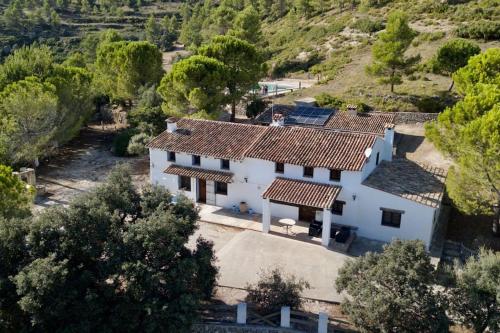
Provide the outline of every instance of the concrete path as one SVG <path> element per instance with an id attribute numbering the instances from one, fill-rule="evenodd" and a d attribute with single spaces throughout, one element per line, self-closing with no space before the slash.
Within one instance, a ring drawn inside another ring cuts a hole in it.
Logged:
<path id="1" fill-rule="evenodd" d="M 309 282 L 311 289 L 304 291 L 303 296 L 324 301 L 337 302 L 342 301 L 342 296 L 337 293 L 334 286 L 334 282 L 337 276 L 338 270 L 349 256 L 329 250 L 321 246 L 269 234 L 265 234 L 251 230 L 245 230 L 232 237 L 226 245 L 216 252 L 220 269 L 219 285 L 240 288 L 244 288 L 248 283 L 252 284 L 258 281 L 261 271 L 278 267 L 288 274 L 292 274 Z"/>

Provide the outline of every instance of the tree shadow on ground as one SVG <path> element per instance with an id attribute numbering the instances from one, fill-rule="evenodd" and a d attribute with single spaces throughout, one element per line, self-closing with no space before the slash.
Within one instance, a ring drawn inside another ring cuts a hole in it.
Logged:
<path id="1" fill-rule="evenodd" d="M 496 251 L 500 251 L 500 237 L 495 237 L 492 232 L 492 216 L 482 215 L 467 215 L 460 212 L 455 208 L 453 206 L 451 211 L 447 231 L 447 239 L 461 243 L 472 249 L 478 249 L 484 246 L 484 247 L 492 249 Z"/>

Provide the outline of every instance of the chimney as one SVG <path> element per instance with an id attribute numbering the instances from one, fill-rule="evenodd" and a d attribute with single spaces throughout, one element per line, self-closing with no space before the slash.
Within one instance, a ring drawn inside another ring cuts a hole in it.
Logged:
<path id="1" fill-rule="evenodd" d="M 166 120 L 167 126 L 167 132 L 170 133 L 174 133 L 177 129 L 177 125 L 178 119 L 174 117 L 171 117 Z"/>
<path id="2" fill-rule="evenodd" d="M 394 141 L 394 124 L 388 123 L 384 125 L 384 139 L 392 148 Z"/>
<path id="3" fill-rule="evenodd" d="M 270 126 L 277 126 L 281 127 L 284 126 L 285 118 L 282 113 L 275 113 L 272 118 L 272 122 Z"/>
<path id="4" fill-rule="evenodd" d="M 384 142 L 383 159 L 386 160 L 391 161 L 393 156 L 394 146 L 394 139 L 395 133 L 394 128 L 394 124 L 390 123 L 386 123 L 384 129 Z"/>
<path id="5" fill-rule="evenodd" d="M 348 104 L 347 107 L 347 113 L 352 116 L 356 116 L 357 114 L 357 107 L 356 105 Z"/>

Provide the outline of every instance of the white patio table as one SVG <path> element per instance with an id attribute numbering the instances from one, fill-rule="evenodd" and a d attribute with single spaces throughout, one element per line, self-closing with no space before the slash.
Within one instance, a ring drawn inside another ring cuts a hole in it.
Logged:
<path id="1" fill-rule="evenodd" d="M 296 221 L 292 219 L 288 218 L 283 218 L 278 221 L 278 223 L 282 225 L 286 230 L 287 236 L 289 233 L 289 229 L 295 225 L 296 223 Z"/>

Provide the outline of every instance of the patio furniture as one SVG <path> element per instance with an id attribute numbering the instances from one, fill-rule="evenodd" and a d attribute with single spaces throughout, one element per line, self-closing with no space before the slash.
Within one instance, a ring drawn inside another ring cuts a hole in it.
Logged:
<path id="1" fill-rule="evenodd" d="M 330 233 L 330 238 L 334 239 L 337 242 L 341 243 L 345 243 L 349 237 L 351 233 L 351 229 L 346 226 L 340 226 L 336 224 L 332 223 Z M 308 235 L 314 237 L 321 237 L 322 233 L 322 226 L 323 226 L 321 221 L 314 220 L 314 221 L 310 223 L 309 228 Z"/>
<path id="2" fill-rule="evenodd" d="M 310 223 L 309 228 L 308 235 L 314 237 L 320 237 L 322 233 L 322 222 L 320 221 L 314 220 L 314 221 Z"/>
<path id="3" fill-rule="evenodd" d="M 282 225 L 286 230 L 287 236 L 289 233 L 289 229 L 296 224 L 296 221 L 292 219 L 287 218 L 283 218 L 278 221 L 278 223 Z"/>
<path id="4" fill-rule="evenodd" d="M 343 226 L 337 231 L 337 232 L 335 235 L 335 241 L 339 243 L 345 243 L 349 237 L 350 235 L 350 228 Z"/>

